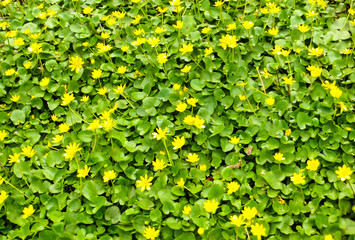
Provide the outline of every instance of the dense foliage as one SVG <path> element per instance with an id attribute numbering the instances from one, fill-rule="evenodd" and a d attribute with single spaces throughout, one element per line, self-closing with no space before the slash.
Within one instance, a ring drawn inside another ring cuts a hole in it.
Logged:
<path id="1" fill-rule="evenodd" d="M 55 0 L 2 0 L 0 4 L 0 203 L 0 232 L 3 239 L 191 239 L 355 239 L 354 121 L 355 80 L 353 51 L 355 46 L 355 8 L 351 0 L 274 0 L 194 1 L 130 0 L 87 1 Z"/>

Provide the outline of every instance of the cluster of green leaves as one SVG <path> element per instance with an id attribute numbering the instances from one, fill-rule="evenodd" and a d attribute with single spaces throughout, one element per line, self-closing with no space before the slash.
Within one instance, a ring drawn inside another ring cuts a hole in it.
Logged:
<path id="1" fill-rule="evenodd" d="M 230 222 L 230 215 L 239 215 L 245 206 L 257 208 L 257 222 L 265 226 L 267 239 L 321 239 L 330 234 L 336 239 L 355 239 L 354 178 L 342 182 L 335 172 L 341 166 L 353 167 L 354 163 L 355 81 L 353 51 L 355 44 L 353 13 L 349 9 L 353 1 L 333 0 L 323 6 L 314 1 L 281 0 L 273 2 L 280 10 L 276 13 L 265 13 L 271 1 L 237 0 L 217 3 L 209 1 L 115 0 L 105 1 L 91 0 L 83 1 L 59 0 L 14 2 L 5 0 L 0 3 L 0 124 L 0 175 L 3 180 L 0 188 L 9 195 L 0 205 L 0 233 L 8 239 L 142 239 L 147 225 L 159 230 L 159 239 L 235 239 L 237 230 L 241 240 L 249 237 L 243 228 L 236 229 Z M 87 129 L 96 118 L 105 125 L 103 116 L 109 110 L 114 124 L 113 128 Z M 146 174 L 153 179 L 151 189 L 144 191 L 136 187 L 136 181 Z M 18 162 L 9 162 L 10 156 L 22 152 L 25 146 L 31 146 L 36 153 L 29 158 L 22 155 Z M 81 149 L 72 160 L 65 158 L 68 143 L 80 144 Z M 220 40 L 227 35 L 236 37 L 238 46 L 223 48 Z M 176 106 L 190 98 L 197 98 L 198 102 L 184 111 L 176 111 Z M 188 125 L 184 120 L 189 114 L 204 120 L 203 126 Z M 204 207 L 205 200 L 216 200 L 219 204 L 216 212 L 208 213 Z M 312 64 L 323 69 L 320 77 L 314 79 L 306 68 Z M 167 129 L 167 140 L 159 140 L 152 138 L 156 128 Z M 172 143 L 176 136 L 184 136 L 186 142 L 181 149 L 174 150 Z M 291 179 L 295 172 L 305 175 L 305 184 L 294 184 Z M 286 56 L 271 53 L 276 45 L 293 51 Z M 314 171 L 305 168 L 309 159 L 318 159 L 321 165 Z M 163 170 L 155 171 L 152 162 L 162 158 L 167 165 Z M 35 212 L 25 220 L 22 216 L 24 208 L 33 205 Z M 233 181 L 241 185 L 236 192 L 229 194 L 227 184 Z M 186 161 L 188 153 L 196 153 L 200 159 L 195 164 Z M 329 88 L 333 82 L 343 93 L 335 98 Z M 85 178 L 76 177 L 85 164 L 91 169 Z M 310 48 L 321 48 L 325 52 L 317 57 L 309 55 Z M 105 182 L 103 177 L 110 170 L 118 174 L 112 181 Z M 76 97 L 68 105 L 62 102 L 66 92 Z M 186 44 L 193 44 L 193 51 L 184 54 L 180 50 Z M 296 83 L 287 86 L 281 79 L 292 76 Z M 68 132 L 60 132 L 59 127 L 63 123 L 71 125 Z M 311 30 L 303 34 L 297 27 L 303 23 Z M 161 40 L 156 47 L 146 41 L 155 37 Z M 101 53 L 98 42 L 113 48 Z M 274 153 L 283 153 L 284 161 L 275 161 Z M 166 52 L 167 62 L 162 64 L 157 57 Z M 191 206 L 191 214 L 182 214 L 184 206 Z M 272 27 L 280 30 L 275 36 L 267 33 Z M 93 71 L 101 69 L 103 75 L 93 78 Z M 57 134 L 64 137 L 59 143 L 52 143 Z M 255 25 L 249 29 L 243 27 L 244 20 Z M 116 95 L 117 86 L 124 86 L 124 92 Z M 232 137 L 241 138 L 237 145 L 230 141 Z M 74 57 L 82 58 L 83 64 L 73 62 Z M 313 17 L 306 17 L 310 10 L 318 13 Z M 145 43 L 136 45 L 137 38 L 145 39 Z M 184 23 L 181 29 L 176 27 L 178 20 Z M 40 44 L 41 51 L 36 52 L 34 44 Z M 123 72 L 117 72 L 118 67 L 127 67 Z M 186 66 L 192 68 L 186 72 L 180 71 Z M 204 51 L 210 48 L 214 51 L 208 54 Z M 185 186 L 178 184 L 182 177 Z M 118 19 L 116 11 L 124 15 Z"/>

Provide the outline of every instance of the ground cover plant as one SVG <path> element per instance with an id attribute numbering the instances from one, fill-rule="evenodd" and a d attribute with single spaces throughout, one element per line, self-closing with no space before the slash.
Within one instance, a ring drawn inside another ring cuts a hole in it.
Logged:
<path id="1" fill-rule="evenodd" d="M 0 210 L 0 239 L 210 239 L 355 239 L 354 171 L 354 107 L 355 93 L 354 86 L 355 8 L 352 1 L 334 0 L 274 0 L 197 1 L 127 0 L 89 1 L 53 0 L 2 0 L 0 4 Z"/>

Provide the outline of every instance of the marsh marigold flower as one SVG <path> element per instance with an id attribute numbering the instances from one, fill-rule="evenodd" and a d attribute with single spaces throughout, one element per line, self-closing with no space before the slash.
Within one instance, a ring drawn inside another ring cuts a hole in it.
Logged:
<path id="1" fill-rule="evenodd" d="M 14 153 L 13 155 L 9 155 L 8 161 L 10 162 L 8 163 L 15 163 L 20 161 L 21 153 Z"/>
<path id="2" fill-rule="evenodd" d="M 266 236 L 266 231 L 265 227 L 261 224 L 256 223 L 253 225 L 251 225 L 251 233 L 255 236 L 257 236 L 257 239 L 260 240 L 261 240 L 261 236 Z"/>
<path id="3" fill-rule="evenodd" d="M 216 211 L 218 207 L 219 203 L 218 202 L 214 200 L 210 201 L 211 200 L 208 200 L 203 203 L 205 211 L 209 213 L 212 213 Z"/>
<path id="4" fill-rule="evenodd" d="M 221 36 L 223 37 L 219 39 L 220 43 L 220 46 L 224 49 L 228 48 L 226 47 L 235 48 L 237 45 L 237 41 L 236 36 L 232 36 L 228 34 L 223 36 Z"/>
<path id="5" fill-rule="evenodd" d="M 312 48 L 307 50 L 309 51 L 308 55 L 313 56 L 319 56 L 323 54 L 323 49 L 321 48 Z"/>
<path id="6" fill-rule="evenodd" d="M 123 93 L 126 86 L 126 84 L 122 85 L 122 84 L 118 86 L 116 87 L 118 88 L 114 89 L 114 94 L 122 94 Z"/>
<path id="7" fill-rule="evenodd" d="M 92 78 L 97 79 L 101 77 L 102 75 L 102 70 L 100 69 L 94 69 L 92 72 Z"/>
<path id="8" fill-rule="evenodd" d="M 297 185 L 298 184 L 302 184 L 306 183 L 305 178 L 305 176 L 301 173 L 297 174 L 299 173 L 294 173 L 293 176 L 290 177 L 291 181 L 295 184 Z"/>
<path id="9" fill-rule="evenodd" d="M 22 150 L 24 155 L 29 158 L 33 157 L 35 155 L 36 151 L 35 152 L 31 146 L 25 146 L 27 147 L 23 147 Z"/>
<path id="10" fill-rule="evenodd" d="M 9 99 L 14 102 L 18 102 L 20 98 L 20 96 L 18 95 L 14 95 Z"/>
<path id="11" fill-rule="evenodd" d="M 245 219 L 250 220 L 254 218 L 258 213 L 257 209 L 255 207 L 249 208 L 251 207 L 244 207 L 244 210 L 242 210 L 242 214 Z"/>
<path id="12" fill-rule="evenodd" d="M 273 54 L 276 55 L 281 55 L 282 54 L 282 50 L 283 50 L 281 46 L 277 45 L 275 45 L 274 49 L 271 49 Z"/>
<path id="13" fill-rule="evenodd" d="M 168 61 L 167 54 L 165 53 L 160 53 L 159 55 L 158 53 L 157 60 L 160 64 L 163 64 L 167 62 Z"/>
<path id="14" fill-rule="evenodd" d="M 88 168 L 87 164 L 86 166 L 85 164 L 84 169 L 80 169 L 76 170 L 78 171 L 77 177 L 85 178 L 89 173 L 89 172 L 91 168 Z"/>
<path id="15" fill-rule="evenodd" d="M 280 161 L 281 161 L 286 159 L 284 158 L 282 153 L 275 153 L 275 155 L 273 156 L 275 160 Z"/>
<path id="16" fill-rule="evenodd" d="M 307 167 L 306 167 L 308 170 L 315 171 L 317 170 L 320 164 L 319 160 L 317 159 L 311 159 L 313 160 L 308 160 L 307 163 Z"/>
<path id="17" fill-rule="evenodd" d="M 8 195 L 4 190 L 2 190 L 0 196 L 0 204 L 1 204 L 7 199 Z"/>
<path id="18" fill-rule="evenodd" d="M 116 178 L 116 172 L 113 170 L 107 172 L 106 171 L 104 172 L 103 181 L 106 182 L 107 182 Z"/>
<path id="19" fill-rule="evenodd" d="M 298 30 L 302 32 L 303 33 L 307 32 L 311 29 L 306 25 L 302 24 L 298 26 Z"/>
<path id="20" fill-rule="evenodd" d="M 342 94 L 342 90 L 336 86 L 334 86 L 330 88 L 330 94 L 335 98 L 340 98 Z"/>
<path id="21" fill-rule="evenodd" d="M 45 87 L 49 84 L 50 80 L 48 77 L 46 77 L 42 79 L 39 84 L 41 87 Z"/>
<path id="22" fill-rule="evenodd" d="M 140 180 L 137 180 L 136 183 L 137 184 L 137 188 L 141 188 L 142 193 L 145 190 L 150 190 L 150 186 L 152 185 L 151 181 L 153 180 L 153 177 L 149 177 L 149 179 L 146 173 L 145 176 L 140 176 Z"/>
<path id="23" fill-rule="evenodd" d="M 187 66 L 183 66 L 185 67 L 181 69 L 181 72 L 186 73 L 187 73 L 191 70 L 191 66 L 189 65 L 185 65 Z"/>
<path id="24" fill-rule="evenodd" d="M 179 49 L 180 53 L 181 51 L 183 56 L 186 52 L 187 53 L 192 52 L 193 50 L 193 45 L 189 43 L 190 44 L 183 44 L 182 48 Z"/>
<path id="25" fill-rule="evenodd" d="M 275 36 L 279 33 L 279 29 L 277 28 L 272 28 L 268 30 L 268 33 L 271 35 Z"/>
<path id="26" fill-rule="evenodd" d="M 242 24 L 244 28 L 248 30 L 249 29 L 253 27 L 254 25 L 254 23 L 250 21 L 244 21 Z"/>
<path id="27" fill-rule="evenodd" d="M 65 159 L 67 159 L 72 160 L 75 156 L 76 152 L 77 152 L 81 150 L 80 145 L 80 144 L 73 143 L 69 143 L 69 145 L 67 145 L 65 151 L 65 155 L 64 153 Z"/>
<path id="28" fill-rule="evenodd" d="M 185 103 L 179 103 L 176 107 L 176 111 L 181 112 L 185 111 L 187 107 L 187 104 Z"/>
<path id="29" fill-rule="evenodd" d="M 7 132 L 4 130 L 0 130 L 0 141 L 3 141 L 7 135 Z"/>
<path id="30" fill-rule="evenodd" d="M 70 62 L 69 68 L 70 66 L 72 72 L 73 71 L 75 70 L 76 73 L 80 73 L 78 72 L 84 67 L 82 67 L 84 63 L 82 59 L 82 58 L 78 57 L 80 56 L 77 56 L 70 58 L 69 62 Z"/>
<path id="31" fill-rule="evenodd" d="M 25 207 L 23 211 L 23 216 L 21 216 L 25 219 L 26 219 L 34 213 L 35 211 L 33 207 L 33 205 L 29 205 L 29 207 Z"/>
<path id="32" fill-rule="evenodd" d="M 285 136 L 290 136 L 291 132 L 291 129 L 287 129 L 285 132 Z"/>
<path id="33" fill-rule="evenodd" d="M 180 29 L 184 26 L 184 22 L 179 20 L 178 21 L 177 19 L 176 24 L 173 25 L 174 28 Z"/>
<path id="34" fill-rule="evenodd" d="M 59 125 L 59 129 L 61 133 L 64 133 L 69 131 L 70 127 L 70 125 L 65 123 L 63 123 Z"/>
<path id="35" fill-rule="evenodd" d="M 234 136 L 235 137 L 233 137 L 228 141 L 231 143 L 235 145 L 237 145 L 239 143 L 240 139 L 240 137 L 238 137 L 238 138 Z"/>
<path id="36" fill-rule="evenodd" d="M 164 160 L 163 159 L 159 159 L 157 158 L 156 160 L 152 162 L 154 169 L 154 171 L 162 170 L 168 165 L 166 165 Z"/>
<path id="37" fill-rule="evenodd" d="M 229 217 L 231 218 L 229 218 L 231 222 L 231 224 L 236 226 L 239 227 L 243 225 L 244 223 L 245 225 L 244 217 L 243 219 L 243 215 L 241 215 L 238 217 L 235 215 L 231 216 Z"/>
<path id="38" fill-rule="evenodd" d="M 61 104 L 62 106 L 66 106 L 70 104 L 75 98 L 73 94 L 65 93 L 62 98 L 62 102 Z"/>
<path id="39" fill-rule="evenodd" d="M 174 150 L 179 149 L 185 144 L 185 140 L 184 136 L 179 137 L 181 138 L 178 137 L 174 138 L 174 142 L 173 140 L 172 145 L 175 147 L 173 148 Z"/>
<path id="40" fill-rule="evenodd" d="M 196 103 L 198 102 L 198 99 L 194 98 L 189 98 L 188 100 L 187 98 L 187 103 L 192 106 L 195 107 L 196 107 Z"/>
<path id="41" fill-rule="evenodd" d="M 285 76 L 283 79 L 283 81 L 284 79 L 283 84 L 293 85 L 293 83 L 297 82 L 295 81 L 294 81 L 292 76 L 288 77 Z"/>
<path id="42" fill-rule="evenodd" d="M 205 57 L 209 55 L 213 52 L 213 48 L 211 47 L 204 49 L 204 55 Z"/>
<path id="43" fill-rule="evenodd" d="M 235 192 L 240 188 L 240 184 L 237 182 L 233 182 L 235 181 L 228 183 L 227 187 L 228 189 L 228 194 L 231 194 Z"/>
<path id="44" fill-rule="evenodd" d="M 144 231 L 143 236 L 147 239 L 154 240 L 159 236 L 159 232 L 160 232 L 158 228 L 156 231 L 154 227 L 152 227 L 149 226 L 145 228 Z"/>
<path id="45" fill-rule="evenodd" d="M 270 97 L 265 100 L 266 104 L 271 106 L 274 105 L 275 101 L 275 99 L 271 97 Z"/>
<path id="46" fill-rule="evenodd" d="M 197 162 L 198 160 L 199 162 L 199 158 L 197 154 L 195 153 L 191 154 L 193 153 L 189 153 L 187 156 L 186 162 L 187 161 L 193 163 Z"/>
<path id="47" fill-rule="evenodd" d="M 182 211 L 183 214 L 188 215 L 191 213 L 191 207 L 189 206 L 184 206 L 183 210 Z"/>
<path id="48" fill-rule="evenodd" d="M 156 132 L 152 133 L 153 137 L 157 139 L 158 140 L 165 139 L 167 138 L 166 135 L 170 135 L 171 134 L 167 134 L 168 127 L 167 129 L 167 127 L 163 129 L 161 128 L 156 128 Z"/>
<path id="49" fill-rule="evenodd" d="M 337 169 L 335 172 L 341 180 L 341 181 L 350 180 L 350 177 L 353 172 L 350 168 L 345 165 L 341 166 L 343 167 L 338 167 L 338 171 Z"/>

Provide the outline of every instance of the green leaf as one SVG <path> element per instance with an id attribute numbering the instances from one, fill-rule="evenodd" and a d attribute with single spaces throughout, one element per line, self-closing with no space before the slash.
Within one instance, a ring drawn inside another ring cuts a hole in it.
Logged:
<path id="1" fill-rule="evenodd" d="M 15 110 L 11 113 L 10 118 L 13 122 L 15 125 L 19 125 L 20 123 L 24 123 L 26 118 L 26 115 L 24 111 L 22 110 Z"/>
<path id="2" fill-rule="evenodd" d="M 302 130 L 306 128 L 306 125 L 310 126 L 312 125 L 312 121 L 310 117 L 307 114 L 303 112 L 299 112 L 297 115 L 297 116 L 296 120 L 298 125 L 301 130 L 302 128 Z"/>

